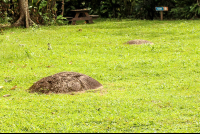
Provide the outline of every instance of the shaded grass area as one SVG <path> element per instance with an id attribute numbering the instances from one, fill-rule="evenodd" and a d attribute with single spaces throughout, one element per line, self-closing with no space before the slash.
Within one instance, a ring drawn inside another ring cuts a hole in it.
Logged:
<path id="1" fill-rule="evenodd" d="M 0 91 L 0 132 L 199 132 L 199 115 L 200 117 L 199 98 L 200 92 L 199 75 L 200 31 L 199 20 L 191 21 L 150 21 L 132 20 L 126 19 L 122 20 L 96 19 L 93 24 L 84 24 L 80 21 L 77 25 L 34 27 L 28 29 L 16 28 L 7 29 L 1 33 L 0 38 L 0 86 L 4 86 Z M 93 90 L 89 90 L 84 93 L 42 95 L 38 94 L 31 94 L 26 91 L 32 84 L 42 78 L 63 71 L 72 71 L 85 74 L 99 81 L 104 87 L 103 89 Z M 145 44 L 141 45 L 128 45 L 123 43 L 135 39 L 142 39 L 152 41 L 154 45 Z M 47 42 L 51 44 L 53 50 L 48 50 Z M 12 96 L 6 97 L 2 96 L 9 93 Z M 14 85 L 18 87 L 13 89 Z"/>

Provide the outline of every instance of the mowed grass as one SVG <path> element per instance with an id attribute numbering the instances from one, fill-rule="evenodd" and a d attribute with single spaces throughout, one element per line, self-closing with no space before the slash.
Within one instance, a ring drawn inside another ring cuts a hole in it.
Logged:
<path id="1" fill-rule="evenodd" d="M 2 31 L 0 38 L 0 86 L 4 86 L 0 90 L 0 132 L 45 132 L 93 132 L 125 132 L 200 132 L 200 24 L 200 20 L 154 21 L 125 19 L 121 20 L 111 19 L 96 19 L 93 24 L 84 24 L 80 21 L 75 25 L 33 27 L 28 29 L 18 28 L 13 28 Z M 26 90 L 35 82 L 44 77 L 63 71 L 70 71 L 82 73 L 95 79 L 103 85 L 103 88 L 84 92 L 69 94 L 48 94 L 50 95 L 28 93 Z M 155 44 L 132 45 L 124 44 L 125 42 L 136 39 L 144 39 L 152 42 Z M 48 50 L 47 42 L 51 44 L 53 50 Z M 2 97 L 7 94 L 11 95 L 8 97 Z"/>

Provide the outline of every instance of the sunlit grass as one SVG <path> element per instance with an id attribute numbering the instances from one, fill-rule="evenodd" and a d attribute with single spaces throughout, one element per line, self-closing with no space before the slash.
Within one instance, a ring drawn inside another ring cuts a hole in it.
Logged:
<path id="1" fill-rule="evenodd" d="M 4 86 L 0 90 L 0 132 L 199 132 L 200 130 L 200 87 L 199 70 L 200 62 L 199 58 L 200 50 L 200 26 L 198 20 L 160 21 L 129 20 L 129 19 L 120 20 L 114 19 L 96 19 L 93 24 L 83 24 L 83 22 L 77 22 L 77 25 L 49 26 L 32 27 L 28 29 L 18 28 L 5 29 L 0 36 L 0 86 Z M 63 71 L 72 71 L 82 73 L 92 77 L 101 83 L 105 88 L 97 90 L 90 90 L 84 93 L 66 94 L 55 94 L 47 95 L 31 94 L 26 91 L 32 84 L 42 78 Z M 124 44 L 125 42 L 136 39 L 144 39 L 152 42 L 155 44 L 132 45 Z M 53 50 L 48 50 L 47 42 L 51 44 Z M 2 96 L 10 93 L 11 96 L 7 97 Z M 11 90 L 14 86 L 18 87 Z"/>

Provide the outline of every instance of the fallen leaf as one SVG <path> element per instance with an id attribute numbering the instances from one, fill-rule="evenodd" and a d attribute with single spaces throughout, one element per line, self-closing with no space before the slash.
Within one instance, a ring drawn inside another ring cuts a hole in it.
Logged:
<path id="1" fill-rule="evenodd" d="M 18 87 L 17 86 L 18 85 L 13 86 L 10 90 L 14 90 Z"/>
<path id="2" fill-rule="evenodd" d="M 3 97 L 8 97 L 12 95 L 9 94 L 5 94 L 7 95 L 3 95 Z"/>
<path id="3" fill-rule="evenodd" d="M 27 65 L 26 64 L 21 67 L 24 68 L 27 66 Z"/>
<path id="4" fill-rule="evenodd" d="M 100 111 L 101 108 L 96 109 L 99 111 Z"/>
<path id="5" fill-rule="evenodd" d="M 24 44 L 19 44 L 19 46 L 24 47 L 26 45 Z"/>
<path id="6" fill-rule="evenodd" d="M 12 80 L 10 79 L 4 79 L 5 82 L 12 82 Z"/>

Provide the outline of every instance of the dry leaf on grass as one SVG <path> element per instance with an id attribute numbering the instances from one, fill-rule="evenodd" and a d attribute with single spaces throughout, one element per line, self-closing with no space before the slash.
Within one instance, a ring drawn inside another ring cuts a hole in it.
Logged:
<path id="1" fill-rule="evenodd" d="M 18 85 L 13 86 L 10 90 L 14 90 L 18 87 L 17 86 Z"/>
<path id="2" fill-rule="evenodd" d="M 3 97 L 8 97 L 12 95 L 9 94 L 5 94 L 7 95 L 3 95 Z"/>

